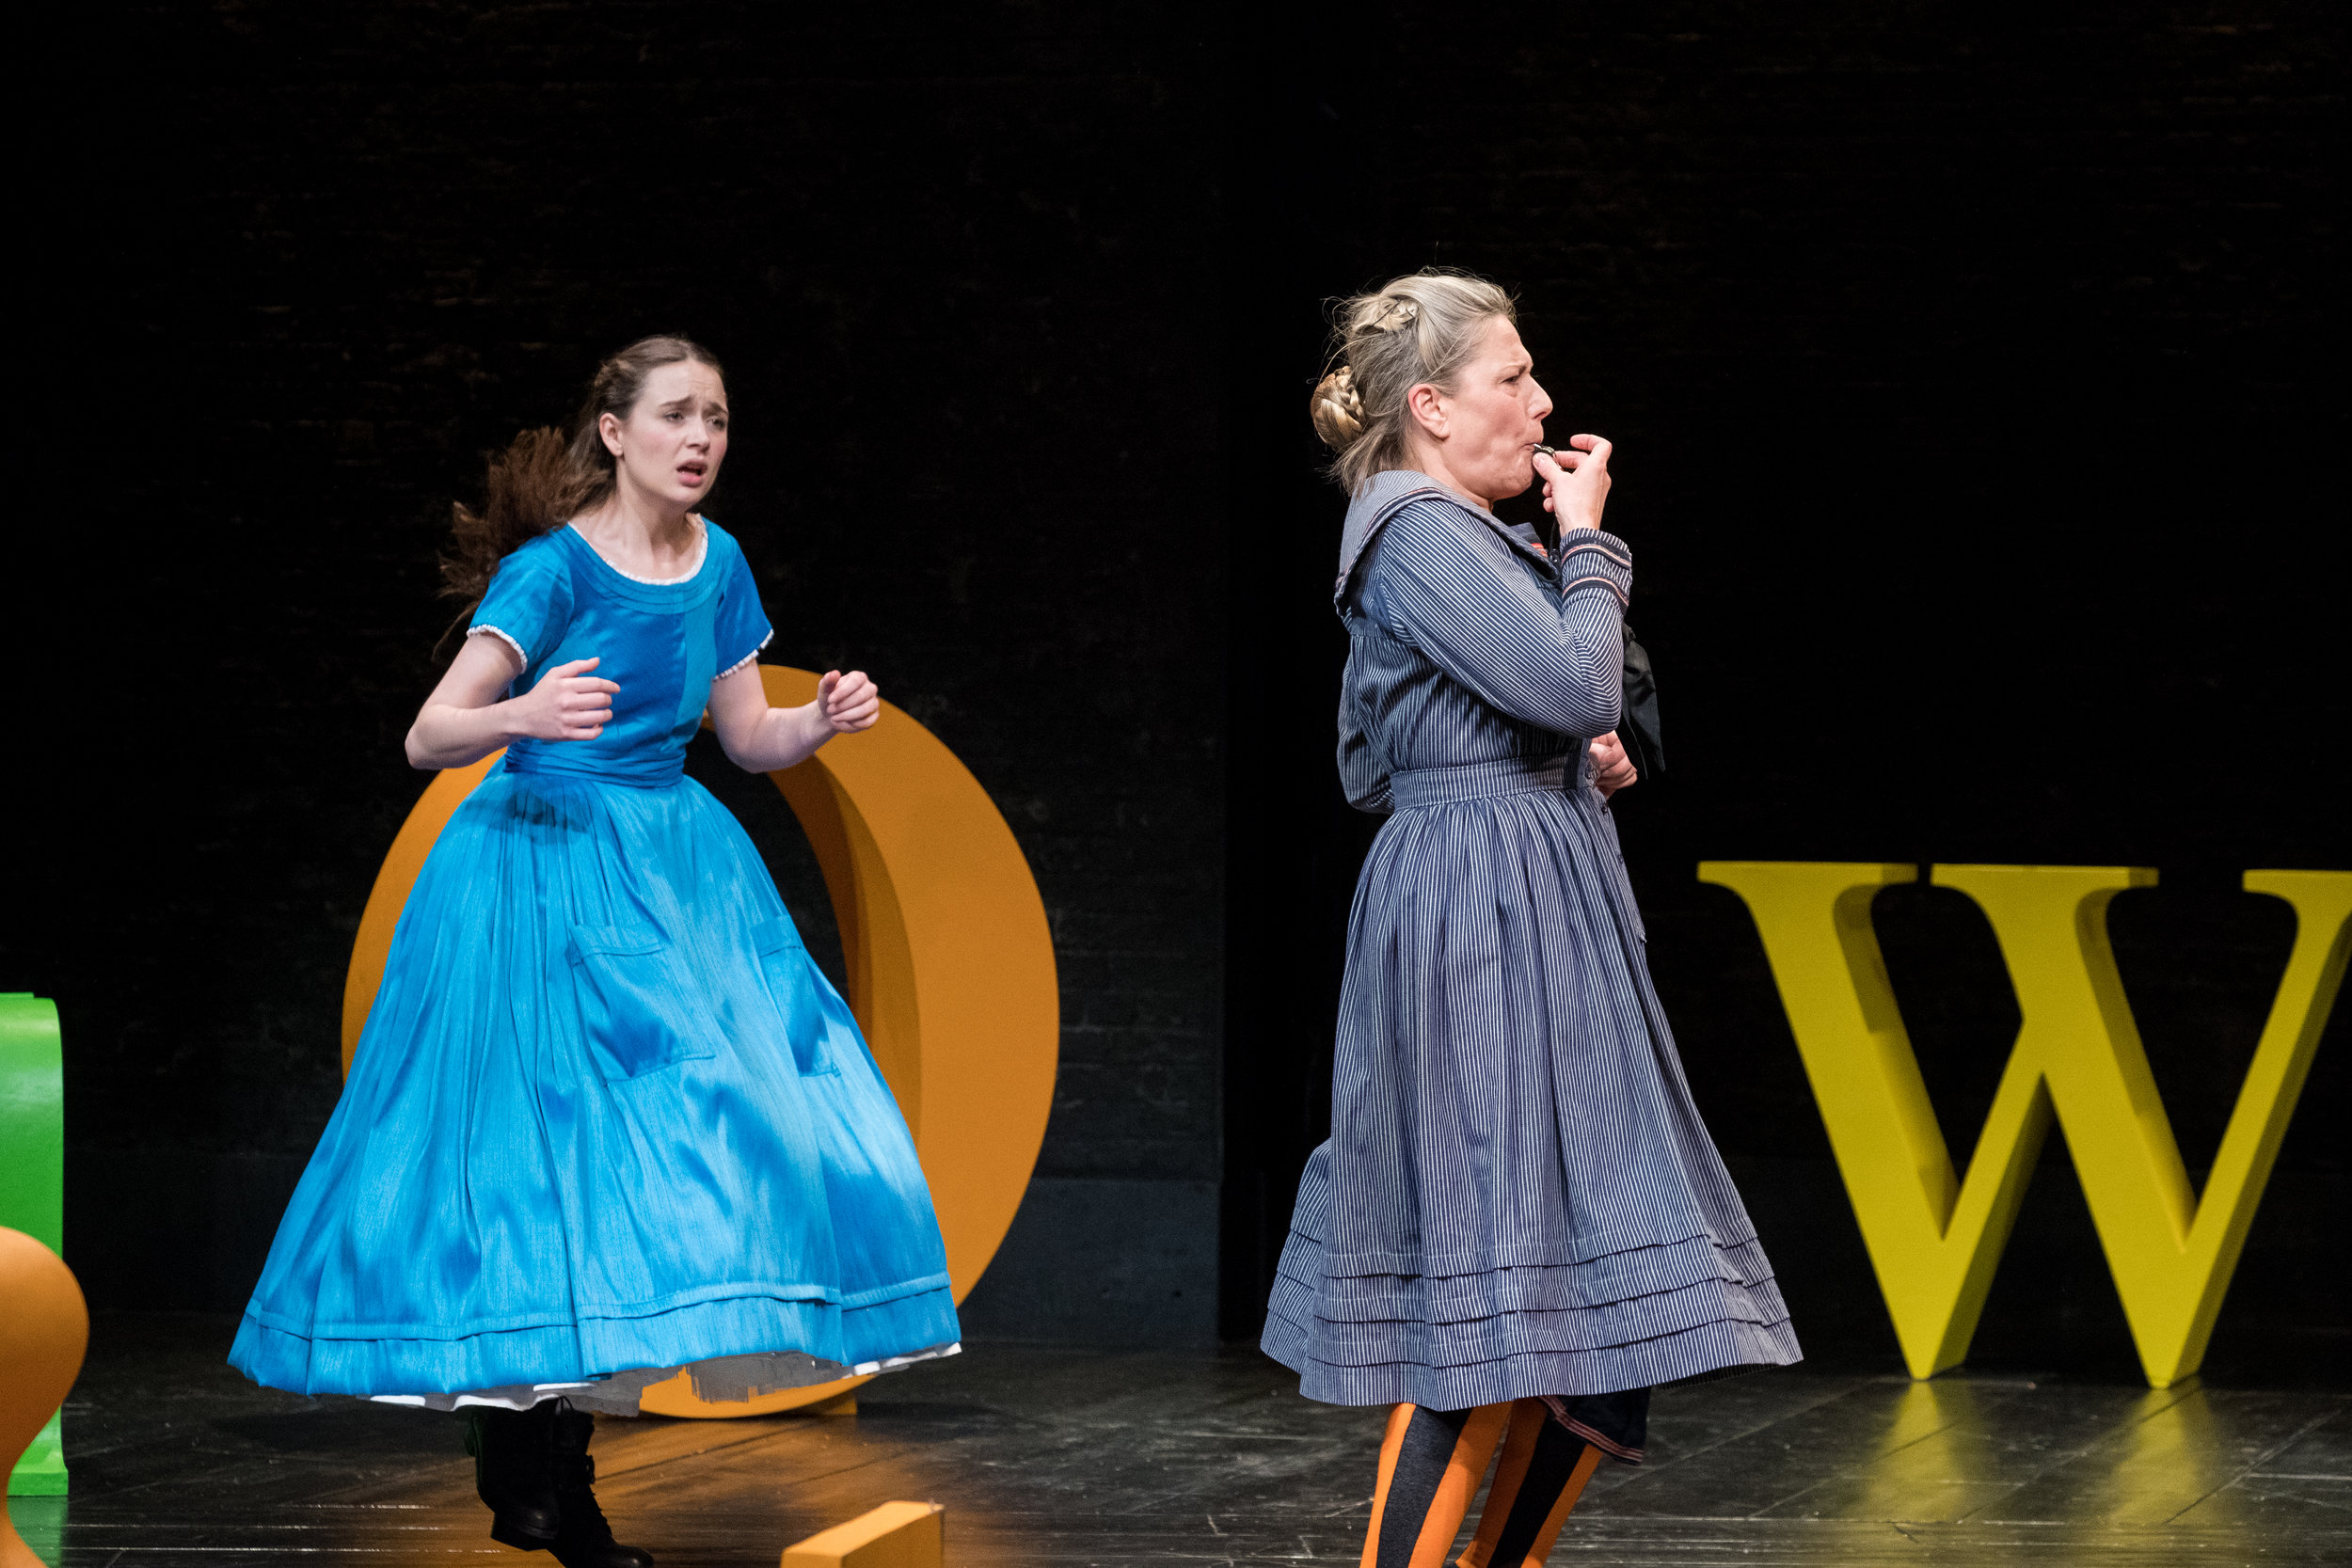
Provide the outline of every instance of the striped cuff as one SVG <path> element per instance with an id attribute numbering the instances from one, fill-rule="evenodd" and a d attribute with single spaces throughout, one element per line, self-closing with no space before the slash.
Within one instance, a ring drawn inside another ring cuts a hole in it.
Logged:
<path id="1" fill-rule="evenodd" d="M 1614 596 L 1621 607 L 1629 603 L 1631 581 L 1630 549 L 1616 536 L 1598 530 L 1579 529 L 1560 535 L 1555 559 L 1564 596 L 1587 589 L 1605 589 Z"/>

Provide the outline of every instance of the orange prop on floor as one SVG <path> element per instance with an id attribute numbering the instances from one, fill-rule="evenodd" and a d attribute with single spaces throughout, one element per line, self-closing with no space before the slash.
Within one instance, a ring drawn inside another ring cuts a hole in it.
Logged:
<path id="1" fill-rule="evenodd" d="M 944 1508 L 938 1503 L 898 1501 L 884 1504 L 853 1520 L 815 1535 L 784 1550 L 780 1568 L 942 1568 L 944 1545 Z"/>
<path id="2" fill-rule="evenodd" d="M 0 1477 L 7 1476 L 71 1389 L 80 1370 L 87 1344 L 89 1316 L 76 1278 L 60 1258 L 39 1241 L 17 1230 L 0 1227 Z M 0 1568 L 37 1568 L 38 1560 L 4 1515 L 0 1513 Z"/>

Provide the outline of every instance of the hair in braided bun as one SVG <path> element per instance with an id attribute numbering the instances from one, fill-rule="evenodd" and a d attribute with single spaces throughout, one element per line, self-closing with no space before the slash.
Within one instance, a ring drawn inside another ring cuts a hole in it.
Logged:
<path id="1" fill-rule="evenodd" d="M 1318 383 L 1311 401 L 1311 417 L 1318 435 L 1335 454 L 1329 473 L 1352 495 L 1378 472 L 1405 467 L 1410 452 L 1406 441 L 1406 400 L 1413 387 L 1426 383 L 1451 394 L 1457 374 L 1475 351 L 1486 323 L 1494 318 L 1516 321 L 1515 302 L 1499 287 L 1467 273 L 1433 268 L 1393 279 L 1380 289 L 1340 301 L 1334 312 L 1333 358 L 1343 361 Z"/>
<path id="2" fill-rule="evenodd" d="M 1335 451 L 1343 451 L 1362 436 L 1365 428 L 1363 404 L 1353 385 L 1352 370 L 1344 364 L 1325 375 L 1313 393 L 1311 415 L 1317 436 Z"/>

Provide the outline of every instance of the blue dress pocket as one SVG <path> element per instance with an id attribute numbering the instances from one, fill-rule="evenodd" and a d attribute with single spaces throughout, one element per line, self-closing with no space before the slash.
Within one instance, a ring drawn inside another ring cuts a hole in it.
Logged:
<path id="1" fill-rule="evenodd" d="M 577 990 L 583 1031 L 599 1071 L 608 1082 L 633 1079 L 691 1060 L 708 1059 L 716 1055 L 720 1037 L 692 979 L 660 932 L 647 925 L 608 927 L 574 927 L 568 956 L 577 972 Z"/>
<path id="2" fill-rule="evenodd" d="M 755 944 L 770 992 L 784 1023 L 799 1072 L 805 1077 L 837 1072 L 826 1043 L 830 1025 L 815 988 L 812 963 L 788 916 L 761 922 L 755 929 Z"/>

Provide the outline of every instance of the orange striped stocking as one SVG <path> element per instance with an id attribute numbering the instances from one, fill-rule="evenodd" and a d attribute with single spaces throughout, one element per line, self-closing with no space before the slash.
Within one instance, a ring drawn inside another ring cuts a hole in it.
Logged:
<path id="1" fill-rule="evenodd" d="M 1456 1412 L 1439 1412 L 1404 1402 L 1392 1408 L 1380 1455 L 1375 1496 L 1361 1562 L 1363 1568 L 1441 1568 L 1511 1415 L 1511 1404 L 1497 1403 Z"/>
<path id="2" fill-rule="evenodd" d="M 1456 1560 L 1456 1568 L 1542 1568 L 1564 1525 L 1600 1460 L 1602 1451 L 1562 1426 L 1541 1399 L 1522 1399 L 1511 1406 L 1508 1433 L 1473 1543 Z"/>

